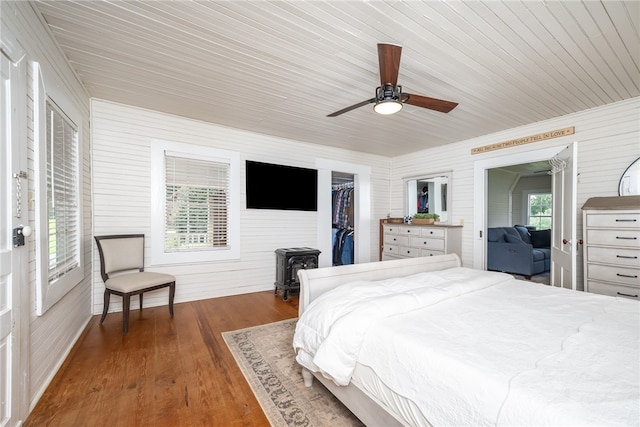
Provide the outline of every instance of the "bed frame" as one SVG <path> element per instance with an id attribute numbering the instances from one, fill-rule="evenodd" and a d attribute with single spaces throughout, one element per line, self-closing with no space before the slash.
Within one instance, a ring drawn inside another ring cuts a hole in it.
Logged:
<path id="1" fill-rule="evenodd" d="M 460 258 L 455 254 L 437 256 L 402 259 L 315 269 L 299 270 L 298 275 L 300 281 L 299 316 L 303 313 L 309 304 L 320 295 L 340 285 L 357 280 L 381 280 L 394 277 L 402 277 L 424 272 L 442 270 L 461 266 Z M 400 417 L 385 405 L 353 383 L 346 387 L 338 386 L 318 373 L 312 373 L 303 367 L 302 374 L 306 386 L 311 387 L 314 376 L 365 424 L 369 426 L 399 426 L 404 425 Z"/>

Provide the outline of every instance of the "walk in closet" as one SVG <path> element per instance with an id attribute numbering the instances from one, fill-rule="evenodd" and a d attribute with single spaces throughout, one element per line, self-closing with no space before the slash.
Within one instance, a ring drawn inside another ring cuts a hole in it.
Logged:
<path id="1" fill-rule="evenodd" d="M 354 175 L 337 172 L 332 172 L 332 240 L 333 244 L 332 249 L 332 265 L 345 265 L 354 263 L 354 245 L 355 247 L 354 232 Z"/>

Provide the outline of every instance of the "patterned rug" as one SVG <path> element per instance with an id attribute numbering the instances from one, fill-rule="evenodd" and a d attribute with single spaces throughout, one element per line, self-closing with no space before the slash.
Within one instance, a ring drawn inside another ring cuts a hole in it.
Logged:
<path id="1" fill-rule="evenodd" d="M 362 426 L 363 424 L 335 398 L 317 379 L 310 388 L 304 387 L 300 367 L 295 361 L 295 355 L 292 346 L 292 340 L 297 318 L 225 333 L 223 337 L 272 426 Z"/>

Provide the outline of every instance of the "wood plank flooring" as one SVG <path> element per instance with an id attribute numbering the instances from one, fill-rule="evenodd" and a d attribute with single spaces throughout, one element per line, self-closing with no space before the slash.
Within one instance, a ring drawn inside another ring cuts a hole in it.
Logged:
<path id="1" fill-rule="evenodd" d="M 178 304 L 174 305 L 175 315 L 171 320 L 166 306 L 132 311 L 128 335 L 122 335 L 122 313 L 109 314 L 103 325 L 99 326 L 99 316 L 94 316 L 80 339 L 25 423 L 25 427 L 59 426 L 269 426 L 268 422 L 221 336 L 221 332 L 297 317 L 298 299 L 292 296 L 287 302 L 270 292 L 257 293 Z"/>

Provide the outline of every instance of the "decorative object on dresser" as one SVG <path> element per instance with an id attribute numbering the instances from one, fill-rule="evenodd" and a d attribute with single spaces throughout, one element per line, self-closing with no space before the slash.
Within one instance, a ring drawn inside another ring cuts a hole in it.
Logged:
<path id="1" fill-rule="evenodd" d="M 417 213 L 413 215 L 411 223 L 418 225 L 428 225 L 433 224 L 439 219 L 439 215 L 434 213 Z"/>
<path id="2" fill-rule="evenodd" d="M 458 225 L 448 225 L 436 224 L 423 226 L 415 224 L 396 225 L 383 223 L 382 227 L 383 237 L 383 243 L 382 260 L 419 257 L 448 254 L 455 253 L 461 256 L 461 246 L 462 226 Z"/>
<path id="3" fill-rule="evenodd" d="M 583 206 L 584 271 L 585 283 L 585 291 L 614 296 L 618 296 L 635 299 L 640 299 L 640 196 L 621 196 L 617 197 L 594 197 L 587 200 Z"/>
<path id="4" fill-rule="evenodd" d="M 300 247 L 298 248 L 280 248 L 275 251 L 276 255 L 276 277 L 274 293 L 277 294 L 279 290 L 282 290 L 282 296 L 283 300 L 287 300 L 290 292 L 299 292 L 299 287 L 298 270 L 318 267 L 318 257 L 321 252 L 319 250 L 307 247 Z"/>

